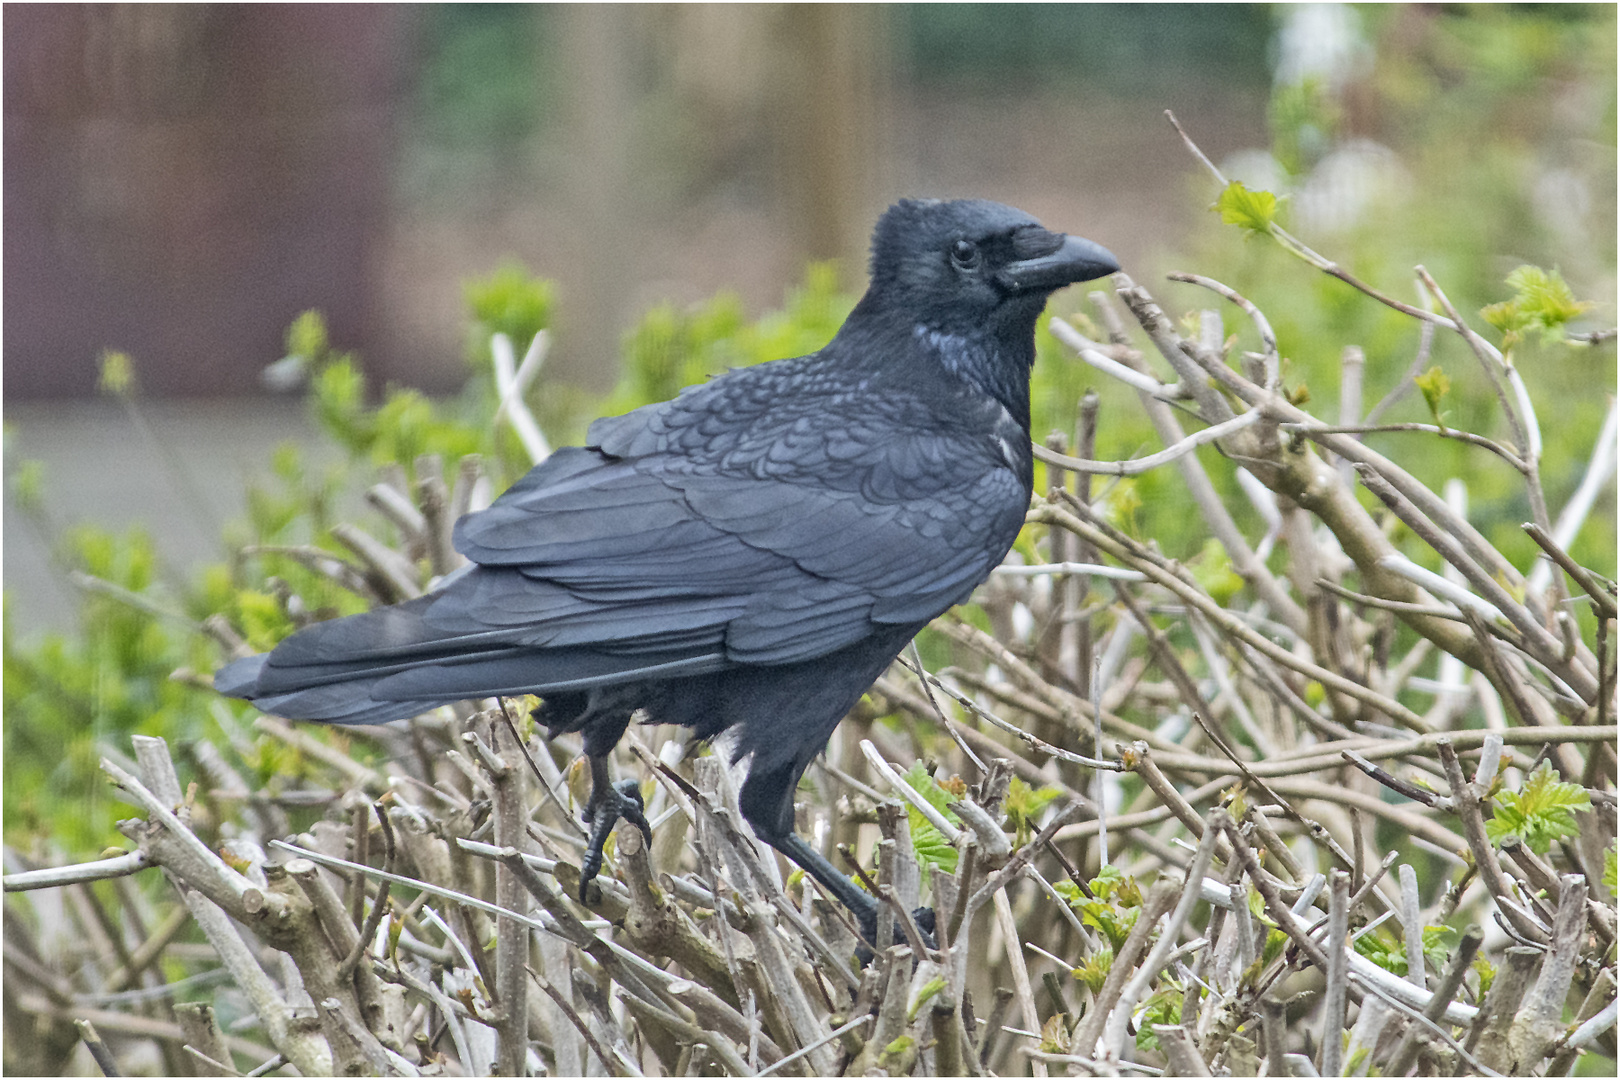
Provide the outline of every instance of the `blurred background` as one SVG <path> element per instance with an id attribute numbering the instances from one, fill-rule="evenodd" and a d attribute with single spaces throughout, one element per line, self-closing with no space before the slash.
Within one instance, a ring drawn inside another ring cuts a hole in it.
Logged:
<path id="1" fill-rule="evenodd" d="M 1163 292 L 1161 271 L 1181 267 L 1217 276 L 1261 299 L 1298 363 L 1333 362 L 1348 340 L 1367 347 L 1370 385 L 1390 385 L 1411 359 L 1412 325 L 1383 323 L 1348 291 L 1239 236 L 1207 211 L 1217 190 L 1161 115 L 1167 107 L 1231 174 L 1288 198 L 1284 220 L 1307 241 L 1406 299 L 1412 264 L 1423 260 L 1467 311 L 1508 296 L 1501 279 L 1522 261 L 1559 267 L 1603 327 L 1615 319 L 1615 11 L 1612 5 L 1425 6 L 1261 5 L 185 5 L 7 6 L 4 17 L 4 399 L 8 485 L 4 573 L 11 630 L 71 628 L 78 609 L 59 548 L 75 523 L 145 527 L 156 539 L 158 574 L 176 579 L 227 552 L 221 531 L 283 440 L 317 444 L 301 395 L 273 393 L 263 372 L 288 352 L 287 328 L 302 311 L 320 310 L 333 347 L 352 352 L 374 398 L 390 386 L 453 395 L 469 380 L 466 283 L 514 263 L 550 282 L 555 342 L 538 395 L 586 415 L 619 383 L 627 339 L 659 304 L 683 311 L 724 290 L 750 320 L 780 306 L 811 260 L 829 260 L 836 289 L 859 292 L 867 233 L 878 212 L 900 195 L 981 196 L 1011 203 L 1111 248 L 1136 278 Z M 1570 425 L 1594 430 L 1614 381 L 1612 348 L 1596 360 L 1558 356 L 1536 391 L 1567 396 Z"/>

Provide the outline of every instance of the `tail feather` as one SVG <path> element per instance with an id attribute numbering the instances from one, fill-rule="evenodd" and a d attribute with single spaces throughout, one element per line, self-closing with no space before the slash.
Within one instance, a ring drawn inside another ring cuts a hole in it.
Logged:
<path id="1" fill-rule="evenodd" d="M 474 568 L 449 587 L 405 603 L 299 629 L 269 653 L 232 662 L 217 672 L 214 685 L 221 693 L 251 701 L 265 711 L 290 718 L 344 724 L 367 724 L 407 718 L 448 702 L 501 695 L 572 693 L 587 689 L 718 672 L 733 665 L 726 652 L 724 624 L 747 603 L 742 597 L 716 596 L 703 602 L 697 626 L 691 625 L 690 602 L 597 605 L 552 582 L 532 580 L 513 568 Z"/>
<path id="2" fill-rule="evenodd" d="M 411 717 L 444 703 L 440 700 L 379 700 L 371 696 L 376 678 L 364 678 L 302 687 L 280 692 L 261 689 L 261 682 L 270 654 L 261 654 L 234 661 L 217 671 L 214 678 L 215 689 L 224 695 L 248 700 L 264 712 L 291 719 L 343 724 L 375 724 Z"/>
<path id="3" fill-rule="evenodd" d="M 402 631 L 408 624 L 404 619 L 376 619 L 364 615 L 300 630 L 272 652 L 234 661 L 215 673 L 215 688 L 225 695 L 249 700 L 266 712 L 289 718 L 343 724 L 372 724 L 407 718 L 448 702 L 501 695 L 553 694 L 638 681 L 701 674 L 731 666 L 718 642 L 699 652 L 677 648 L 614 651 L 585 647 L 527 647 L 487 636 L 436 638 L 424 627 L 424 640 L 409 643 Z"/>

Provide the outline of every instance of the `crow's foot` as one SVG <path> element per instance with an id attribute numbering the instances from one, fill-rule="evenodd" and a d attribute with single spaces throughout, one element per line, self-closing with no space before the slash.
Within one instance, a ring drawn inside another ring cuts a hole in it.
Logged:
<path id="1" fill-rule="evenodd" d="M 584 901 L 587 888 L 599 872 L 604 858 L 603 849 L 615 825 L 622 819 L 634 824 L 642 833 L 650 846 L 652 840 L 651 829 L 644 812 L 644 803 L 636 781 L 627 779 L 611 785 L 593 785 L 591 798 L 582 814 L 583 821 L 590 826 L 587 851 L 582 863 L 579 891 L 580 900 Z"/>
<path id="2" fill-rule="evenodd" d="M 874 954 L 869 944 L 877 941 L 877 924 L 878 904 L 854 913 L 862 939 L 857 943 L 856 958 L 863 969 L 871 960 Z M 936 918 L 934 909 L 930 907 L 919 907 L 912 910 L 912 917 L 921 934 L 924 947 L 929 949 L 938 948 L 935 938 Z M 897 921 L 894 932 L 894 944 L 910 944 L 903 928 Z"/>

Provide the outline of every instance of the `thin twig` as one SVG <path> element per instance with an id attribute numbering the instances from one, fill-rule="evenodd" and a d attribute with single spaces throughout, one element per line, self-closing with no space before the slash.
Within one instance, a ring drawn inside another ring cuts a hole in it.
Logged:
<path id="1" fill-rule="evenodd" d="M 1261 414 L 1254 409 L 1231 419 L 1199 431 L 1154 454 L 1126 461 L 1092 461 L 1072 457 L 1050 450 L 1038 443 L 1031 444 L 1035 459 L 1075 472 L 1100 475 L 1135 476 L 1182 458 L 1200 446 L 1228 436 L 1252 426 L 1261 419 Z"/>

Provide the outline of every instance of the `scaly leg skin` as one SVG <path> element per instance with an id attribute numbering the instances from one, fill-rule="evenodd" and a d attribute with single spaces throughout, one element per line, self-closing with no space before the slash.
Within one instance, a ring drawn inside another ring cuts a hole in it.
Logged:
<path id="1" fill-rule="evenodd" d="M 803 869 L 846 907 L 855 918 L 862 940 L 857 951 L 862 966 L 869 962 L 877 937 L 878 900 L 857 886 L 795 833 L 789 832 L 784 835 L 765 837 L 766 841 Z M 935 924 L 935 914 L 932 908 L 920 907 L 911 912 L 924 936 L 924 944 L 929 947 L 936 946 L 932 935 Z"/>
<path id="2" fill-rule="evenodd" d="M 644 804 L 637 782 L 627 779 L 614 784 L 610 779 L 606 755 L 589 757 L 592 775 L 592 789 L 589 801 L 582 815 L 583 821 L 590 826 L 587 850 L 581 866 L 579 897 L 584 902 L 587 889 L 599 872 L 604 858 L 603 849 L 616 823 L 622 819 L 634 824 L 641 832 L 650 847 L 652 840 L 651 829 L 644 812 Z"/>

